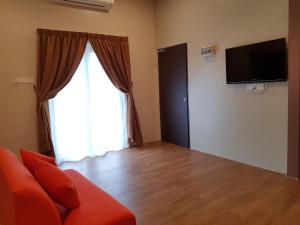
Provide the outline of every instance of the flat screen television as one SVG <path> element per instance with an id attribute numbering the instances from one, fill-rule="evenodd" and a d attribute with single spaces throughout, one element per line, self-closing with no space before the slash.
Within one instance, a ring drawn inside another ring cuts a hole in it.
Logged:
<path id="1" fill-rule="evenodd" d="M 285 38 L 281 38 L 283 39 L 278 39 L 254 44 L 237 47 L 226 49 L 226 73 L 227 83 L 249 83 L 268 82 L 287 81 L 287 55 L 286 42 Z"/>

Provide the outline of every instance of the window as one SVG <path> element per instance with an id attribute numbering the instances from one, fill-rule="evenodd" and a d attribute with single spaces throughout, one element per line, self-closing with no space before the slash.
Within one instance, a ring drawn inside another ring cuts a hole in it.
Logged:
<path id="1" fill-rule="evenodd" d="M 126 111 L 126 95 L 117 89 L 111 82 L 102 67 L 90 44 L 88 44 L 81 62 L 77 70 L 72 79 L 66 87 L 59 92 L 57 96 L 49 101 L 49 107 L 51 126 L 51 131 L 57 162 L 68 161 L 76 161 L 88 156 L 97 156 L 105 154 L 108 151 L 113 151 L 123 149 L 128 147 L 128 139 L 126 123 L 127 112 Z"/>

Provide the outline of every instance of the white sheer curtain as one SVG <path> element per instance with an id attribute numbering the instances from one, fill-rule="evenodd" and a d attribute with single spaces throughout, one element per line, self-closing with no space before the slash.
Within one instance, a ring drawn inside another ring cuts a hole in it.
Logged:
<path id="1" fill-rule="evenodd" d="M 114 151 L 123 149 L 128 147 L 127 141 L 128 139 L 126 124 L 126 95 L 115 88 L 105 73 L 94 52 L 90 44 L 88 44 L 83 58 L 80 65 L 69 84 L 54 98 L 49 101 L 49 107 L 51 126 L 51 131 L 55 152 L 57 162 L 68 161 L 76 161 L 88 156 L 90 157 L 103 155 L 108 151 Z"/>

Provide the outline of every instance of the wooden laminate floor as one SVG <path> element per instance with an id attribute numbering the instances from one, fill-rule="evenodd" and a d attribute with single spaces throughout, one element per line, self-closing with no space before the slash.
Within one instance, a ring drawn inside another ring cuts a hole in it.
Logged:
<path id="1" fill-rule="evenodd" d="M 162 143 L 154 143 L 135 149 L 109 153 L 102 157 L 88 158 L 76 163 L 64 163 L 61 168 L 73 168 L 79 171 L 89 179 L 117 199 L 134 212 L 137 218 L 138 225 L 300 225 L 300 182 L 291 179 L 283 175 L 234 162 L 198 152 Z"/>

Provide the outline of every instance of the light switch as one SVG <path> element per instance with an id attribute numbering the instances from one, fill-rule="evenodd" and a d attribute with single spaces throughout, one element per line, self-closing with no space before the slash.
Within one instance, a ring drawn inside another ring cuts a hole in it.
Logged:
<path id="1" fill-rule="evenodd" d="M 12 77 L 12 82 L 14 85 L 25 84 L 25 85 L 28 84 L 34 84 L 35 82 L 35 81 L 34 77 Z"/>

